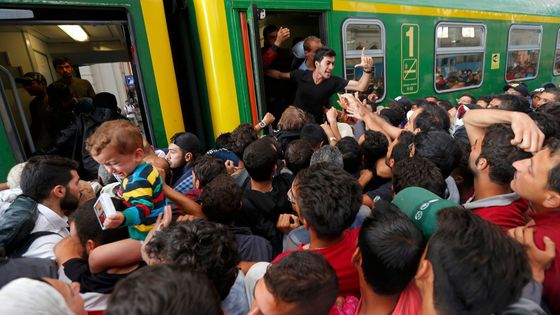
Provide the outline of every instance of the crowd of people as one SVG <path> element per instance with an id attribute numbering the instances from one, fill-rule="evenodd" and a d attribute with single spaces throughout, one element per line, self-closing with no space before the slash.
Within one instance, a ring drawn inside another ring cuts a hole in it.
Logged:
<path id="1" fill-rule="evenodd" d="M 328 48 L 317 48 L 312 57 L 314 69 L 274 74 L 297 82 L 296 104 L 285 109 L 278 120 L 269 112 L 257 125 L 244 123 L 216 138 L 215 147 L 206 152 L 195 133 L 183 132 L 173 135 L 167 148 L 153 148 L 135 125 L 121 116 L 102 122 L 78 142 L 82 156 L 37 155 L 12 169 L 0 193 L 3 204 L 0 209 L 0 314 L 11 314 L 391 314 L 560 314 L 560 260 L 556 258 L 556 244 L 560 244 L 560 90 L 552 84 L 530 92 L 525 84 L 507 84 L 501 94 L 476 98 L 466 93 L 454 103 L 431 96 L 413 101 L 400 95 L 383 108 L 372 108 L 365 94 L 338 94 L 340 110 L 328 105 L 328 98 L 342 88 L 364 91 L 364 81 L 348 81 L 332 76 L 335 54 Z M 99 199 L 108 194 L 116 213 L 103 212 Z M 370 78 L 372 59 L 362 55 L 365 82 Z M 273 134 L 261 135 L 268 125 L 275 125 Z M 318 91 L 313 85 L 327 85 Z"/>

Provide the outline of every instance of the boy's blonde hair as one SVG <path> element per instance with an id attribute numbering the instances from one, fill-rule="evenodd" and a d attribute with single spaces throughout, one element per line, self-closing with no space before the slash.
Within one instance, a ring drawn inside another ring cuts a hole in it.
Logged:
<path id="1" fill-rule="evenodd" d="M 139 148 L 143 148 L 143 144 L 142 135 L 138 127 L 137 127 L 127 120 L 120 119 L 105 122 L 100 126 L 96 130 L 86 141 L 86 149 L 94 156 L 99 155 L 103 150 L 109 146 L 113 146 L 120 154 L 130 154 Z"/>

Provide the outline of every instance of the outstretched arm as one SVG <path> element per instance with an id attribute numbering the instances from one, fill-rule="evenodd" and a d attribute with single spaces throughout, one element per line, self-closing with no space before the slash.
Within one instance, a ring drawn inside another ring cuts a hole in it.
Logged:
<path id="1" fill-rule="evenodd" d="M 292 77 L 290 77 L 290 72 L 282 72 L 277 70 L 271 69 L 267 69 L 264 74 L 274 79 L 279 79 L 288 80 Z"/>
<path id="2" fill-rule="evenodd" d="M 354 67 L 363 67 L 363 73 L 359 81 L 354 80 L 350 80 L 345 88 L 348 90 L 363 92 L 367 91 L 370 81 L 372 75 L 373 67 L 373 58 L 365 56 L 365 48 L 362 48 L 361 63 Z"/>

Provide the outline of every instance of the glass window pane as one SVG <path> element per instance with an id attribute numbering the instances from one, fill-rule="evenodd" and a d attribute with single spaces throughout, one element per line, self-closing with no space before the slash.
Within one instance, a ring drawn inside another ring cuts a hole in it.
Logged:
<path id="1" fill-rule="evenodd" d="M 346 33 L 346 51 L 355 50 L 362 50 L 362 48 L 371 49 L 383 49 L 382 45 L 381 32 L 381 28 L 379 25 L 369 24 L 352 24 L 347 26 Z"/>
<path id="2" fill-rule="evenodd" d="M 536 49 L 537 50 L 532 50 L 514 51 L 508 53 L 508 60 L 506 72 L 506 80 L 518 80 L 532 78 L 536 76 L 538 65 L 539 60 L 540 50 Z"/>
<path id="3" fill-rule="evenodd" d="M 483 60 L 484 53 L 462 53 L 461 54 L 439 55 L 436 58 L 436 74 L 435 78 L 437 91 L 441 91 L 479 86 L 482 80 Z"/>
<path id="4" fill-rule="evenodd" d="M 436 32 L 437 46 L 438 48 L 461 47 L 477 47 L 484 46 L 484 28 L 480 25 L 447 25 L 439 25 Z"/>
<path id="5" fill-rule="evenodd" d="M 384 58 L 382 57 L 373 57 L 374 65 L 374 70 L 372 78 L 369 86 L 367 91 L 375 91 L 379 99 L 382 99 L 384 95 L 384 64 L 383 66 Z M 347 58 L 346 61 L 345 78 L 349 80 L 359 80 L 363 72 L 363 68 L 355 68 L 354 66 L 362 61 L 360 58 Z"/>
<path id="6" fill-rule="evenodd" d="M 511 29 L 509 40 L 510 50 L 514 46 L 539 46 L 539 40 L 541 29 Z"/>
<path id="7" fill-rule="evenodd" d="M 560 75 L 560 49 L 557 49 L 555 54 L 554 71 L 554 75 Z"/>

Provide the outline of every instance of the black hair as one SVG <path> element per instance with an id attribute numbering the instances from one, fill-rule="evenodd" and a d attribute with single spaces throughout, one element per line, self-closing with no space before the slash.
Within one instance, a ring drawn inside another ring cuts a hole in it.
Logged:
<path id="1" fill-rule="evenodd" d="M 395 127 L 400 125 L 403 120 L 404 120 L 405 116 L 402 111 L 403 110 L 398 110 L 394 108 L 385 108 L 379 113 L 380 117 L 387 121 L 390 124 Z"/>
<path id="2" fill-rule="evenodd" d="M 253 126 L 247 123 L 243 123 L 236 127 L 231 134 L 232 146 L 231 150 L 236 154 L 239 159 L 243 161 L 244 151 L 248 145 L 258 139 L 257 134 Z"/>
<path id="3" fill-rule="evenodd" d="M 263 139 L 260 139 L 250 144 L 244 151 L 243 160 L 245 164 L 245 167 L 252 180 L 259 182 L 268 181 L 272 179 L 273 172 L 277 161 L 277 152 L 271 143 Z"/>
<path id="4" fill-rule="evenodd" d="M 456 143 L 454 138 L 444 131 L 430 131 L 426 132 L 421 132 L 414 136 L 415 153 L 433 162 L 440 170 L 445 179 L 448 177 L 456 166 L 461 156 L 461 152 Z"/>
<path id="5" fill-rule="evenodd" d="M 392 176 L 393 193 L 395 194 L 408 187 L 420 187 L 426 189 L 443 198 L 445 198 L 446 184 L 445 179 L 436 165 L 427 159 L 419 156 L 415 156 L 412 158 L 406 158 L 396 163 L 393 169 Z"/>
<path id="6" fill-rule="evenodd" d="M 547 184 L 547 188 L 552 190 L 556 192 L 560 192 L 560 163 L 556 165 L 549 171 Z M 560 153 L 560 139 L 554 138 L 549 138 L 545 143 L 546 148 L 550 150 L 551 156 L 558 156 Z"/>
<path id="7" fill-rule="evenodd" d="M 387 137 L 382 133 L 378 131 L 373 131 L 369 130 L 364 133 L 364 140 L 361 145 L 361 147 L 363 154 L 363 160 L 364 168 L 374 170 L 377 160 L 381 159 L 386 157 L 388 150 L 388 145 L 389 145 Z"/>
<path id="8" fill-rule="evenodd" d="M 310 166 L 318 163 L 324 162 L 337 167 L 343 169 L 344 165 L 342 154 L 336 146 L 326 145 L 319 149 L 314 152 L 311 157 Z"/>
<path id="9" fill-rule="evenodd" d="M 116 112 L 120 113 L 120 108 L 119 110 L 116 97 L 114 94 L 107 92 L 101 92 L 96 94 L 93 98 L 93 104 L 94 108 L 105 108 L 110 109 L 114 112 Z"/>
<path id="10" fill-rule="evenodd" d="M 545 89 L 543 92 L 549 93 L 554 95 L 554 99 L 553 102 L 560 102 L 560 89 L 558 88 L 547 88 L 549 89 Z"/>
<path id="11" fill-rule="evenodd" d="M 538 111 L 534 112 L 527 113 L 533 120 L 545 136 L 545 139 L 552 137 L 560 138 L 560 122 L 557 118 L 550 114 L 544 111 Z M 543 106 L 539 107 L 542 108 Z"/>
<path id="12" fill-rule="evenodd" d="M 117 241 L 128 237 L 127 231 L 120 229 L 110 229 L 104 230 L 102 229 L 94 210 L 94 205 L 97 199 L 92 199 L 79 206 L 72 215 L 70 219 L 73 222 L 76 229 L 76 233 L 80 242 L 84 248 L 84 255 L 85 253 L 85 247 L 88 240 L 91 240 L 95 242 L 97 246 Z"/>
<path id="13" fill-rule="evenodd" d="M 376 293 L 382 295 L 390 295 L 402 292 L 414 277 L 424 249 L 424 240 L 421 233 L 411 220 L 394 205 L 384 200 L 380 200 L 375 202 L 375 208 L 370 216 L 365 218 L 359 233 L 358 242 L 362 259 L 361 267 L 366 283 Z"/>
<path id="14" fill-rule="evenodd" d="M 338 280 L 335 271 L 328 261 L 320 254 L 309 251 L 295 251 L 281 258 L 277 263 L 271 265 L 268 269 L 263 278 L 266 288 L 277 300 L 294 305 L 289 314 L 298 315 L 313 314 L 324 315 L 328 314 L 337 297 L 338 291 Z"/>
<path id="15" fill-rule="evenodd" d="M 477 101 L 483 100 L 481 101 L 483 101 L 488 105 L 491 101 L 493 98 L 493 96 L 491 95 L 486 95 L 484 96 L 480 96 Z"/>
<path id="16" fill-rule="evenodd" d="M 469 211 L 462 208 L 448 208 L 437 212 L 437 229 L 428 242 L 426 258 L 431 263 L 434 276 L 434 305 L 438 314 L 498 314 L 510 304 L 518 299 L 523 288 L 531 278 L 531 272 L 525 251 L 521 244 L 507 236 L 496 226 L 488 222 Z"/>
<path id="17" fill-rule="evenodd" d="M 72 67 L 72 63 L 71 60 L 67 57 L 61 56 L 63 57 L 57 57 L 53 59 L 52 63 L 55 69 L 58 65 L 63 65 L 66 63 L 70 64 Z"/>
<path id="18" fill-rule="evenodd" d="M 199 138 L 195 134 L 188 132 L 178 132 L 171 137 L 170 142 L 176 145 L 185 153 L 189 153 L 189 152 L 193 155 L 193 159 L 196 160 L 201 154 L 201 146 Z"/>
<path id="19" fill-rule="evenodd" d="M 560 102 L 552 102 L 554 103 L 550 103 L 544 104 L 535 110 L 537 111 L 535 112 L 541 112 L 549 114 L 553 116 L 556 120 L 560 121 Z"/>
<path id="20" fill-rule="evenodd" d="M 413 142 L 414 138 L 414 134 L 408 131 L 402 131 L 399 135 L 397 139 L 398 143 L 394 145 L 392 149 L 390 158 L 394 160 L 395 164 L 402 160 L 410 157 L 411 146 Z"/>
<path id="21" fill-rule="evenodd" d="M 221 133 L 216 139 L 215 142 L 215 147 L 216 149 L 220 149 L 225 148 L 223 149 L 231 150 L 233 146 L 233 140 L 231 134 L 231 132 Z"/>
<path id="22" fill-rule="evenodd" d="M 48 101 L 49 105 L 55 108 L 59 108 L 61 102 L 67 99 L 72 98 L 72 93 L 69 86 L 62 82 L 55 82 L 48 85 L 47 89 Z"/>
<path id="23" fill-rule="evenodd" d="M 220 223 L 225 225 L 229 225 L 233 224 L 234 220 L 238 213 L 241 207 L 242 193 L 240 188 L 230 176 L 224 175 L 219 175 L 206 185 L 200 196 L 202 207 L 202 211 L 209 221 Z"/>
<path id="24" fill-rule="evenodd" d="M 530 108 L 527 98 L 516 95 L 510 94 L 501 94 L 493 96 L 493 99 L 497 99 L 502 103 L 496 108 L 505 110 L 512 111 L 527 113 Z"/>
<path id="25" fill-rule="evenodd" d="M 301 214 L 313 228 L 316 232 L 319 238 L 328 239 L 333 239 L 339 236 L 352 224 L 361 205 L 362 201 L 361 189 L 358 183 L 353 177 L 343 170 L 335 166 L 325 163 L 317 163 L 304 170 L 300 171 L 295 179 L 296 187 L 296 198 Z"/>
<path id="26" fill-rule="evenodd" d="M 450 122 L 448 113 L 443 109 L 437 105 L 427 102 L 421 105 L 422 111 L 414 118 L 414 129 L 418 128 L 422 131 L 439 130 L 447 131 L 450 127 Z"/>
<path id="27" fill-rule="evenodd" d="M 332 49 L 327 47 L 320 47 L 316 52 L 314 56 L 314 62 L 321 62 L 325 56 L 330 57 L 334 57 L 336 56 L 336 52 Z"/>
<path id="28" fill-rule="evenodd" d="M 310 143 L 304 140 L 298 139 L 290 142 L 287 146 L 284 156 L 287 168 L 291 171 L 294 176 L 301 170 L 305 168 L 309 167 L 312 154 L 313 156 L 313 148 Z"/>
<path id="29" fill-rule="evenodd" d="M 344 170 L 351 174 L 356 174 L 361 169 L 362 155 L 361 149 L 357 141 L 352 137 L 344 137 L 337 142 L 336 146 L 342 154 L 344 166 Z"/>
<path id="30" fill-rule="evenodd" d="M 211 156 L 207 155 L 203 155 L 203 156 L 194 161 L 193 168 L 193 172 L 195 176 L 195 179 L 199 181 L 200 188 L 204 188 L 209 182 L 219 175 L 226 174 L 226 170 L 224 162 Z"/>
<path id="31" fill-rule="evenodd" d="M 489 176 L 492 182 L 504 186 L 509 186 L 515 173 L 515 169 L 512 165 L 515 161 L 531 157 L 531 153 L 526 152 L 516 146 L 511 145 L 511 141 L 514 137 L 514 133 L 509 125 L 501 124 L 495 124 L 485 129 L 485 135 L 481 147 L 481 151 L 477 161 L 481 158 L 485 158 L 489 165 Z"/>
<path id="32" fill-rule="evenodd" d="M 266 44 L 266 39 L 269 34 L 275 32 L 279 30 L 279 28 L 275 25 L 274 25 L 270 24 L 272 25 L 268 25 L 265 27 L 264 28 L 262 32 L 264 40 L 265 38 L 265 42 Z"/>
<path id="33" fill-rule="evenodd" d="M 468 93 L 465 93 L 461 95 L 461 97 L 465 97 L 465 96 L 470 98 L 470 100 L 471 100 L 469 104 L 475 104 L 477 100 L 472 94 Z"/>
<path id="34" fill-rule="evenodd" d="M 165 263 L 172 263 L 186 267 L 196 272 L 205 273 L 214 284 L 222 300 L 227 296 L 236 279 L 238 272 L 237 266 L 240 261 L 237 244 L 234 236 L 227 226 L 216 223 L 202 220 L 200 221 L 189 221 L 181 222 L 169 227 L 154 235 L 150 242 L 145 245 L 146 251 L 149 257 Z"/>
<path id="35" fill-rule="evenodd" d="M 454 107 L 452 103 L 446 100 L 438 100 L 436 104 L 438 106 L 446 111 L 448 111 Z"/>
<path id="36" fill-rule="evenodd" d="M 191 312 L 203 315 L 223 315 L 219 298 L 215 288 L 204 274 L 176 265 L 162 264 L 144 268 L 135 272 L 119 282 L 110 297 L 105 314 L 110 315 L 125 315 L 129 314 L 148 315 L 160 315 L 183 314 Z"/>
<path id="37" fill-rule="evenodd" d="M 51 191 L 55 186 L 60 185 L 66 187 L 72 179 L 72 170 L 77 171 L 78 167 L 78 162 L 59 156 L 34 156 L 28 160 L 22 171 L 20 184 L 23 194 L 28 196 L 38 202 L 42 202 L 48 198 Z"/>
<path id="38" fill-rule="evenodd" d="M 319 124 L 313 123 L 307 123 L 302 127 L 300 135 L 300 139 L 306 140 L 311 144 L 314 149 L 322 143 L 324 144 L 328 143 L 327 137 L 324 131 Z"/>

